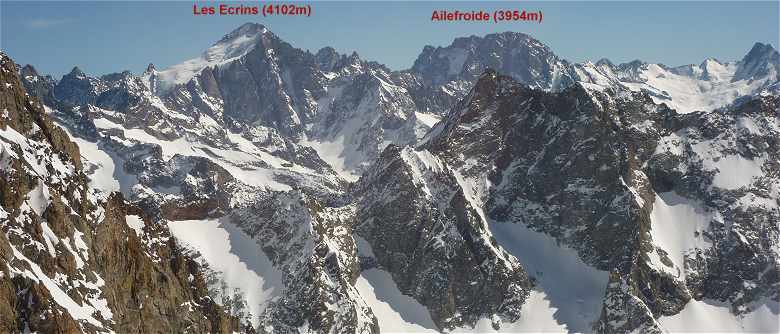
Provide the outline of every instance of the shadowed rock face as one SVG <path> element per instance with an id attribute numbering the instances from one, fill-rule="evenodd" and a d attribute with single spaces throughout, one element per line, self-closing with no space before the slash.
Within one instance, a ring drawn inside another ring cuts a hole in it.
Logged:
<path id="1" fill-rule="evenodd" d="M 632 199 L 626 196 L 627 190 L 623 178 L 633 180 L 637 155 L 646 154 L 647 147 L 637 138 L 644 134 L 624 132 L 620 127 L 631 117 L 652 121 L 663 117 L 662 113 L 649 110 L 640 103 L 619 105 L 608 96 L 592 96 L 578 85 L 555 95 L 530 89 L 494 72 L 487 72 L 477 83 L 469 96 L 454 108 L 447 120 L 438 126 L 438 135 L 431 138 L 425 147 L 444 157 L 470 177 L 486 176 L 491 184 L 493 193 L 485 194 L 486 211 L 496 220 L 521 220 L 531 226 L 546 225 L 545 232 L 561 240 L 571 239 L 575 248 L 590 249 L 586 263 L 605 269 L 631 262 L 633 249 L 622 240 L 602 237 L 608 235 L 625 235 L 630 241 L 638 232 L 638 225 L 612 223 L 632 220 L 638 208 Z M 580 231 L 569 234 L 569 229 Z"/>
<path id="2" fill-rule="evenodd" d="M 95 104 L 100 93 L 104 91 L 106 87 L 101 81 L 87 76 L 80 68 L 74 67 L 71 72 L 64 76 L 57 84 L 54 91 L 55 97 L 61 101 L 73 105 Z"/>
<path id="3" fill-rule="evenodd" d="M 495 315 L 505 320 L 514 321 L 519 318 L 522 306 L 532 286 L 525 272 L 515 259 L 499 248 L 475 208 L 466 198 L 455 177 L 446 165 L 437 159 L 408 148 L 402 149 L 392 145 L 384 150 L 379 160 L 359 181 L 355 195 L 357 199 L 356 231 L 370 246 L 378 266 L 390 272 L 400 291 L 413 297 L 428 308 L 435 324 L 442 329 L 474 325 L 479 319 Z"/>
<path id="4" fill-rule="evenodd" d="M 101 194 L 88 187 L 78 148 L 61 128 L 55 126 L 45 113 L 39 101 L 26 95 L 17 75 L 15 64 L 4 54 L 0 53 L 0 109 L 5 112 L 0 120 L 2 163 L 0 178 L 0 227 L 0 277 L 0 331 L 10 333 L 26 330 L 38 332 L 93 333 L 109 331 L 124 332 L 182 332 L 186 331 L 231 332 L 238 329 L 240 324 L 224 312 L 206 296 L 206 288 L 198 265 L 182 251 L 163 225 L 152 224 L 143 211 L 126 203 L 121 194 Z M 137 233 L 128 224 L 132 215 L 141 225 Z"/>
<path id="5" fill-rule="evenodd" d="M 26 91 L 39 98 L 44 105 L 51 106 L 58 105 L 56 104 L 60 103 L 54 95 L 54 87 L 56 84 L 55 80 L 49 75 L 44 76 L 39 74 L 35 68 L 30 65 L 26 65 L 19 70 L 20 78 Z"/>
<path id="6" fill-rule="evenodd" d="M 774 74 L 775 80 L 780 80 L 780 53 L 768 44 L 756 43 L 751 49 L 743 58 L 739 63 L 739 66 L 732 81 L 757 79 Z"/>
<path id="7" fill-rule="evenodd" d="M 314 115 L 313 102 L 324 94 L 323 84 L 325 79 L 317 68 L 316 59 L 312 54 L 301 51 L 278 39 L 274 34 L 262 34 L 256 47 L 246 55 L 243 62 L 236 62 L 214 73 L 214 78 L 225 103 L 224 114 L 239 121 L 256 122 L 279 129 L 285 135 L 297 137 L 302 130 L 302 126 Z"/>
<path id="8" fill-rule="evenodd" d="M 422 51 L 407 74 L 399 74 L 399 81 L 404 83 L 420 110 L 443 115 L 462 98 L 466 95 L 483 72 L 489 69 L 495 70 L 533 88 L 551 91 L 559 91 L 574 84 L 576 78 L 569 63 L 555 55 L 546 45 L 526 34 L 511 32 L 505 32 L 481 37 L 475 36 L 456 38 L 450 46 L 441 47 L 426 46 Z"/>

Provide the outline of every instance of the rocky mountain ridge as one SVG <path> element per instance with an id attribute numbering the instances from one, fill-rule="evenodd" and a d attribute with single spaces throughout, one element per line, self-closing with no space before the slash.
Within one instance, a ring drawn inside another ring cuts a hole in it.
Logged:
<path id="1" fill-rule="evenodd" d="M 135 108 L 139 119 L 151 119 L 155 136 L 179 137 L 183 134 L 176 127 L 195 128 L 201 116 L 207 116 L 220 126 L 255 142 L 264 140 L 283 141 L 327 151 L 328 163 L 348 179 L 354 180 L 379 154 L 386 143 L 413 145 L 460 99 L 470 90 L 472 84 L 485 69 L 492 68 L 534 88 L 557 92 L 578 82 L 631 91 L 646 91 L 658 103 L 664 103 L 681 113 L 723 107 L 740 97 L 752 95 L 777 82 L 780 65 L 777 52 L 772 46 L 759 43 L 740 61 L 727 63 L 709 59 L 698 66 L 689 65 L 672 68 L 661 64 L 650 64 L 638 61 L 617 65 L 608 62 L 573 64 L 556 56 L 548 47 L 528 35 L 510 32 L 460 38 L 447 47 L 426 47 L 409 70 L 393 72 L 378 63 L 362 60 L 356 52 L 348 56 L 326 47 L 314 54 L 296 48 L 280 39 L 263 25 L 248 23 L 222 38 L 199 57 L 160 71 L 151 69 L 135 79 L 144 84 L 130 84 L 125 93 L 113 92 L 97 102 L 97 97 L 125 73 L 96 78 L 86 77 L 76 68 L 57 83 L 59 100 L 80 105 L 91 104 L 107 110 Z M 82 91 L 79 99 L 69 96 Z M 164 119 L 178 113 L 176 119 Z"/>

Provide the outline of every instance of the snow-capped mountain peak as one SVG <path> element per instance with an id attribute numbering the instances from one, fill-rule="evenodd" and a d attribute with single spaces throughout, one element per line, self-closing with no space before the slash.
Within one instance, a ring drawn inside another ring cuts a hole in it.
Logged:
<path id="1" fill-rule="evenodd" d="M 247 23 L 226 35 L 216 43 L 203 52 L 199 57 L 188 60 L 159 72 L 159 87 L 162 91 L 166 91 L 176 85 L 184 84 L 206 67 L 210 67 L 227 63 L 245 55 L 254 49 L 261 40 L 263 35 L 270 33 L 264 25 L 253 23 Z"/>
<path id="2" fill-rule="evenodd" d="M 505 32 L 487 35 L 483 37 L 473 36 L 457 38 L 447 47 L 435 47 L 426 46 L 412 67 L 412 71 L 419 73 L 426 82 L 430 82 L 435 85 L 444 85 L 448 82 L 461 80 L 474 81 L 486 68 L 492 68 L 512 76 L 529 86 L 548 90 L 556 90 L 566 85 L 571 81 L 567 71 L 568 63 L 564 60 L 558 58 L 546 45 L 526 34 L 515 32 Z"/>
<path id="3" fill-rule="evenodd" d="M 780 54 L 773 48 L 771 44 L 765 44 L 758 42 L 751 49 L 739 63 L 739 66 L 732 81 L 756 79 L 774 75 L 776 81 L 780 67 Z"/>
<path id="4" fill-rule="evenodd" d="M 203 57 L 207 62 L 220 62 L 239 57 L 246 54 L 254 48 L 262 35 L 268 32 L 264 25 L 253 23 L 246 23 L 225 36 L 211 47 L 204 52 Z"/>
<path id="5" fill-rule="evenodd" d="M 700 66 L 702 71 L 701 78 L 703 80 L 717 81 L 721 81 L 729 77 L 731 72 L 728 67 L 729 64 L 721 62 L 714 58 L 707 58 Z"/>
<path id="6" fill-rule="evenodd" d="M 156 68 L 154 64 L 153 63 L 149 63 L 149 64 L 144 72 L 144 74 L 148 74 L 156 72 Z"/>
<path id="7" fill-rule="evenodd" d="M 76 78 L 85 78 L 86 76 L 86 75 L 78 66 L 74 66 L 71 71 L 66 75 Z"/>

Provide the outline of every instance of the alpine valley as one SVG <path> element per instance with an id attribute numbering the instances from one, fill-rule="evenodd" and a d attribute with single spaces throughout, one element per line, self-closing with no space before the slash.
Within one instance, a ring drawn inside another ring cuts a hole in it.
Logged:
<path id="1" fill-rule="evenodd" d="M 33 65 L 19 66 L 3 52 L 0 59 L 0 333 L 232 333 L 535 332 L 661 333 L 666 332 L 779 332 L 780 324 L 780 54 L 770 45 L 756 43 L 741 60 L 725 62 L 707 58 L 701 64 L 675 67 L 638 61 L 617 65 L 608 60 L 571 64 L 529 35 L 513 32 L 457 38 L 447 47 L 425 46 L 411 68 L 401 71 L 326 47 L 314 53 L 298 49 L 259 24 L 247 23 L 221 38 L 198 57 L 158 71 L 152 63 L 141 75 L 126 71 L 95 77 L 75 68 L 59 80 L 37 72 Z"/>

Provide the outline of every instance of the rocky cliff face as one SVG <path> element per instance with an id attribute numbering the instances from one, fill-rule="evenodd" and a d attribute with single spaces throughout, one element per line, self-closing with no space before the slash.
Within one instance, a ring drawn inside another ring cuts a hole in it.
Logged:
<path id="1" fill-rule="evenodd" d="M 205 293 L 205 285 L 197 264 L 183 253 L 164 225 L 153 224 L 143 211 L 127 203 L 119 193 L 104 193 L 88 187 L 79 148 L 60 127 L 56 126 L 45 113 L 39 100 L 28 95 L 19 80 L 16 65 L 4 54 L 0 53 L 0 144 L 1 149 L 0 226 L 0 289 L 3 301 L 0 307 L 0 330 L 7 333 L 24 332 L 172 332 L 231 332 L 241 325 L 222 311 Z"/>
<path id="2" fill-rule="evenodd" d="M 761 43 L 756 43 L 746 55 L 740 60 L 732 81 L 749 80 L 763 80 L 764 78 L 774 76 L 776 81 L 780 70 L 780 53 L 770 45 Z"/>

